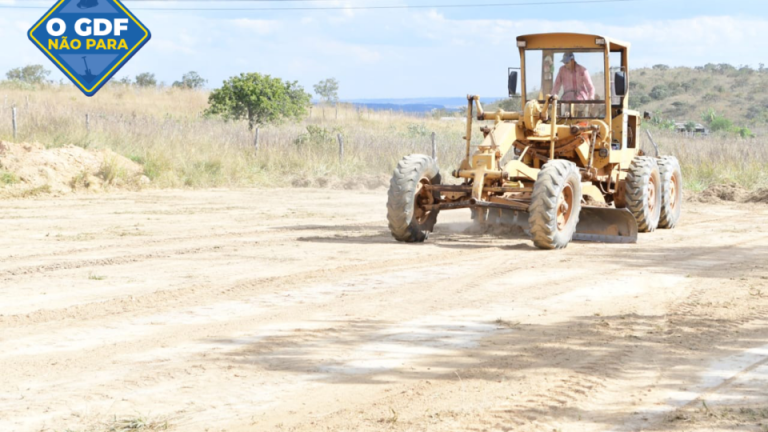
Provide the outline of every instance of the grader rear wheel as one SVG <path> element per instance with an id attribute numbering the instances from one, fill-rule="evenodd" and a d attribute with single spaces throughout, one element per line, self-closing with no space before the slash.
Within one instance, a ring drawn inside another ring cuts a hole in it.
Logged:
<path id="1" fill-rule="evenodd" d="M 662 183 L 658 165 L 655 159 L 647 156 L 636 156 L 632 162 L 626 180 L 626 199 L 627 207 L 636 218 L 639 232 L 653 232 L 659 224 L 662 207 Z"/>
<path id="2" fill-rule="evenodd" d="M 544 165 L 535 182 L 529 212 L 530 230 L 535 246 L 541 249 L 561 249 L 566 247 L 572 239 L 575 232 L 581 209 L 581 177 L 577 168 L 572 162 L 561 160 L 553 160 Z"/>
<path id="3" fill-rule="evenodd" d="M 682 175 L 678 159 L 672 156 L 664 156 L 658 162 L 660 172 L 662 191 L 660 221 L 658 227 L 665 229 L 671 229 L 675 227 L 680 217 L 683 203 L 682 188 Z"/>
<path id="4" fill-rule="evenodd" d="M 387 216 L 391 233 L 396 240 L 403 242 L 424 242 L 432 230 L 436 222 L 438 211 L 434 210 L 429 211 L 424 208 L 425 205 L 434 204 L 439 197 L 437 193 L 431 192 L 424 186 L 440 184 L 441 179 L 437 165 L 432 158 L 424 155 L 411 155 L 402 159 L 398 164 L 391 179 L 387 205 Z"/>

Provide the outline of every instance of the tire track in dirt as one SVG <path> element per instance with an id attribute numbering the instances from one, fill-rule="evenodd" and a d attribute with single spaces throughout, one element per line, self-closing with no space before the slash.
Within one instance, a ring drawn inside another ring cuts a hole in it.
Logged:
<path id="1" fill-rule="evenodd" d="M 622 344 L 623 349 L 610 355 L 568 365 L 573 374 L 566 378 L 561 378 L 537 392 L 520 397 L 526 402 L 489 409 L 487 413 L 492 419 L 483 419 L 480 423 L 468 430 L 486 431 L 489 427 L 493 430 L 559 430 L 560 426 L 551 422 L 541 422 L 541 417 L 549 417 L 567 407 L 579 409 L 590 405 L 589 400 L 597 397 L 597 393 L 611 388 L 611 381 L 626 376 L 627 372 L 624 366 L 627 360 L 644 354 L 647 348 Z M 706 329 L 699 337 L 714 341 L 722 340 L 731 336 L 736 329 L 741 328 L 757 320 L 762 320 L 768 312 L 767 306 L 735 321 L 727 321 Z M 685 300 L 673 303 L 673 309 L 666 314 L 669 326 L 678 327 L 693 313 L 694 307 L 706 293 L 696 287 L 690 287 Z M 678 262 L 686 262 L 693 258 L 702 258 L 714 255 L 725 255 L 731 260 L 737 260 L 741 258 L 728 255 L 727 250 L 764 241 L 768 236 L 760 236 L 725 245 L 718 245 L 718 249 L 697 253 L 692 253 L 673 259 Z M 625 319 L 622 332 L 636 333 L 634 329 L 643 327 L 647 323 Z M 659 340 L 653 342 L 660 346 L 666 344 L 671 336 L 664 336 Z M 682 317 L 681 322 L 674 322 L 675 317 Z M 707 267 L 701 264 L 700 269 L 706 271 Z M 741 262 L 742 266 L 749 268 L 749 264 Z M 647 339 L 647 332 L 641 332 Z M 526 415 L 518 416 L 523 411 Z"/>
<path id="2" fill-rule="evenodd" d="M 11 260 L 18 261 L 66 256 L 83 253 L 94 252 L 102 253 L 106 250 L 117 248 L 144 247 L 154 245 L 181 242 L 196 242 L 213 239 L 221 240 L 259 235 L 273 236 L 273 234 L 279 238 L 270 240 L 279 241 L 283 240 L 288 241 L 295 240 L 300 236 L 294 234 L 282 237 L 278 236 L 287 233 L 296 233 L 296 228 L 288 227 L 269 227 L 252 230 L 232 231 L 220 233 L 205 234 L 193 233 L 193 235 L 184 236 L 142 239 L 135 244 L 127 242 L 114 243 L 102 245 L 95 247 L 72 249 L 64 250 L 46 254 L 14 255 Z M 369 228 L 381 231 L 386 230 L 386 226 L 379 221 L 374 222 L 346 223 L 347 227 Z M 4 274 L 10 275 L 29 274 L 30 271 L 24 272 L 25 267 L 21 267 L 16 269 L 0 270 L 0 277 Z M 317 231 L 323 231 L 333 228 L 333 225 L 315 225 Z M 35 266 L 26 266 L 32 268 L 31 272 L 36 273 Z"/>
<path id="3" fill-rule="evenodd" d="M 171 307 L 204 305 L 212 296 L 218 301 L 230 300 L 267 290 L 276 292 L 311 284 L 328 283 L 354 277 L 362 277 L 396 271 L 421 269 L 422 263 L 415 263 L 411 258 L 398 258 L 396 259 L 347 265 L 320 270 L 301 271 L 281 276 L 258 278 L 225 286 L 202 284 L 152 292 L 142 295 L 133 295 L 53 310 L 41 310 L 21 315 L 0 315 L 0 327 L 19 327 L 69 319 L 90 320 L 140 311 L 150 313 Z M 447 252 L 431 257 L 447 264 L 472 259 L 482 260 L 495 252 L 491 250 L 479 250 L 470 252 L 456 251 Z M 205 295 L 204 299 L 198 298 L 201 294 Z M 209 249 L 215 250 L 216 246 Z"/>
<path id="4" fill-rule="evenodd" d="M 227 246 L 223 243 L 211 246 L 173 249 L 143 254 L 132 254 L 107 258 L 90 259 L 71 261 L 34 266 L 24 266 L 0 271 L 0 277 L 7 276 L 4 280 L 8 280 L 10 276 L 16 276 L 76 269 L 86 267 L 97 267 L 129 264 L 153 259 L 208 252 Z M 278 230 L 254 231 L 254 234 L 275 234 L 266 241 L 253 241 L 261 246 L 265 246 L 298 240 L 307 234 L 299 235 L 294 234 L 286 235 L 284 233 L 296 231 L 289 229 L 282 229 Z M 178 239 L 191 242 L 211 238 L 219 239 L 248 236 L 249 234 L 232 233 L 232 235 L 224 236 L 213 235 L 207 236 L 183 237 Z M 144 243 L 142 247 L 153 244 L 165 244 L 176 239 L 161 239 Z M 72 254 L 72 251 L 65 251 L 57 254 L 40 256 L 46 258 Z M 104 251 L 104 246 L 80 251 L 78 252 Z M 129 245 L 121 244 L 121 248 L 129 247 Z"/>

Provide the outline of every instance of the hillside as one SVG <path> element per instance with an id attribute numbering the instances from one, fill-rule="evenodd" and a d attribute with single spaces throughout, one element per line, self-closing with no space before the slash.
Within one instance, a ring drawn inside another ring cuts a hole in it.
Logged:
<path id="1" fill-rule="evenodd" d="M 729 120 L 738 126 L 744 126 L 757 129 L 764 129 L 768 124 L 768 69 L 762 68 L 758 70 L 747 67 L 737 68 L 727 64 L 709 64 L 702 67 L 691 68 L 685 67 L 668 68 L 663 65 L 634 70 L 630 75 L 630 104 L 633 109 L 653 112 L 655 116 L 680 122 L 691 121 L 699 122 L 712 120 L 712 112 Z"/>
<path id="2" fill-rule="evenodd" d="M 709 64 L 699 67 L 670 67 L 663 65 L 632 70 L 629 75 L 630 81 L 630 107 L 635 110 L 652 112 L 656 125 L 668 128 L 675 122 L 690 122 L 701 123 L 715 131 L 720 130 L 738 132 L 744 127 L 749 128 L 751 132 L 768 130 L 768 68 L 753 69 L 748 67 L 736 67 L 726 64 Z M 506 109 L 518 109 L 509 101 L 504 101 L 502 106 Z M 488 105 L 494 109 L 499 103 Z"/>

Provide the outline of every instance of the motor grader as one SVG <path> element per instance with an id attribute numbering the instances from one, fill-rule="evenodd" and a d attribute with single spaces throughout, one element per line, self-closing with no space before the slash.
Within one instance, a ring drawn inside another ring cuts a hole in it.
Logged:
<path id="1" fill-rule="evenodd" d="M 484 112 L 479 96 L 468 96 L 464 158 L 451 175 L 458 180 L 446 185 L 435 161 L 426 155 L 410 155 L 400 161 L 391 179 L 387 205 L 389 226 L 394 239 L 404 242 L 423 242 L 434 227 L 441 210 L 470 209 L 475 222 L 481 224 L 510 224 L 520 226 L 532 237 L 535 246 L 542 249 L 562 249 L 573 240 L 635 243 L 639 232 L 650 232 L 658 228 L 673 228 L 680 218 L 682 202 L 682 177 L 678 161 L 670 156 L 644 154 L 639 145 L 641 114 L 628 108 L 629 88 L 628 64 L 629 44 L 598 35 L 562 33 L 524 35 L 517 38 L 521 67 L 508 69 L 508 88 L 510 97 L 519 97 L 521 110 L 517 112 Z M 476 117 L 484 140 L 475 147 L 472 142 L 473 121 Z M 523 91 L 517 94 L 518 80 Z"/>

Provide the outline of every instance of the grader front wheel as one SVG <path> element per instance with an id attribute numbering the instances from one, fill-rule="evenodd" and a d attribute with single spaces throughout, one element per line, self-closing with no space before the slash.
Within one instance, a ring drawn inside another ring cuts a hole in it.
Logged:
<path id="1" fill-rule="evenodd" d="M 440 184 L 441 179 L 437 165 L 432 158 L 425 155 L 411 155 L 402 159 L 398 164 L 391 179 L 387 205 L 387 216 L 391 233 L 396 240 L 403 242 L 422 242 L 426 240 L 429 232 L 431 232 L 436 222 L 438 212 L 436 210 L 428 211 L 423 206 L 434 204 L 438 196 L 429 190 L 424 186 Z"/>
<path id="2" fill-rule="evenodd" d="M 577 168 L 573 163 L 562 160 L 553 160 L 544 165 L 535 182 L 529 212 L 529 218 L 530 230 L 535 246 L 541 249 L 561 249 L 566 247 L 572 239 L 578 223 L 582 197 L 581 184 L 581 177 Z"/>

